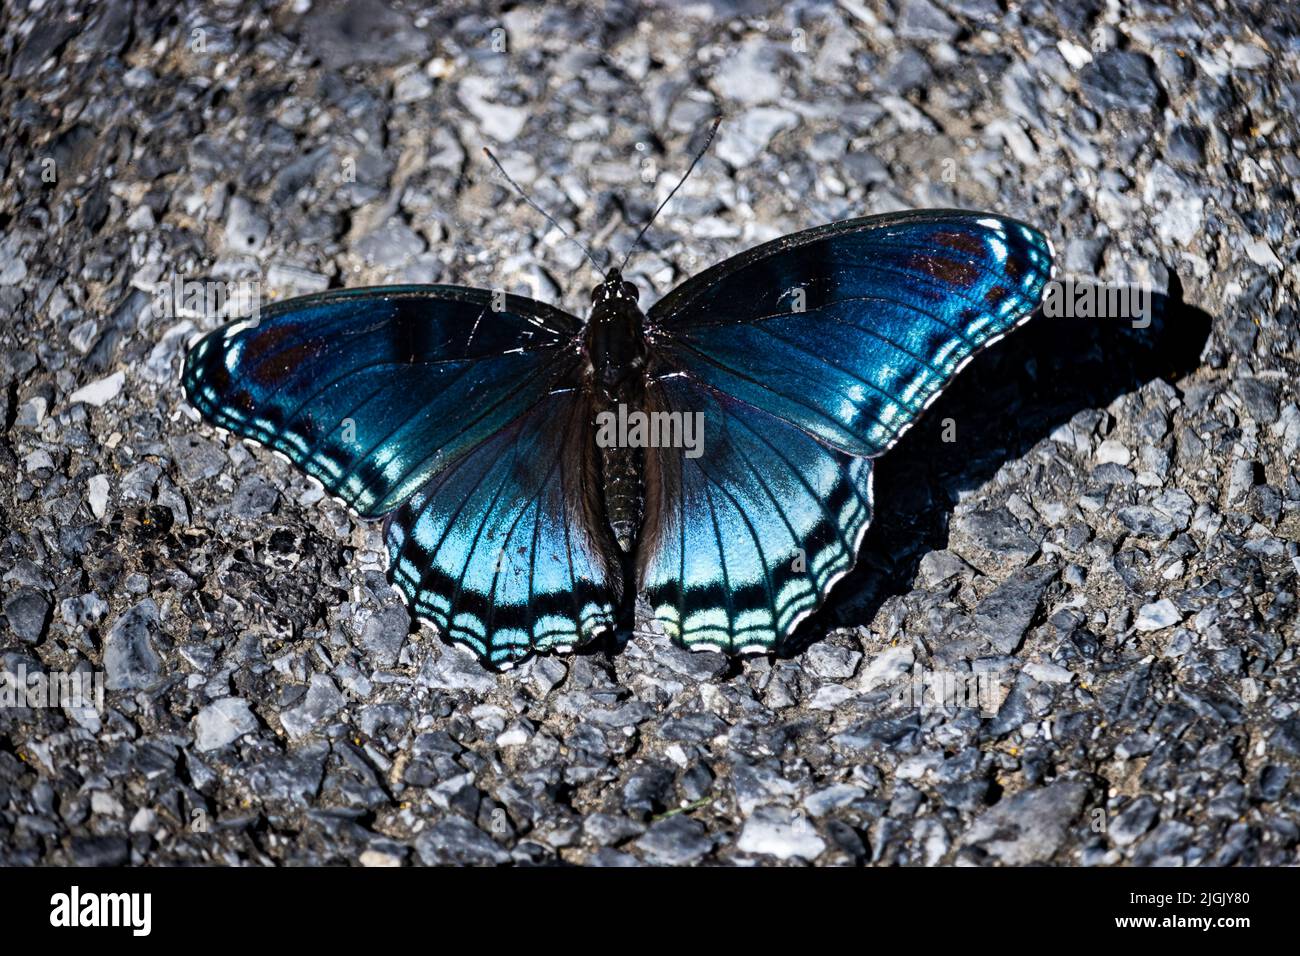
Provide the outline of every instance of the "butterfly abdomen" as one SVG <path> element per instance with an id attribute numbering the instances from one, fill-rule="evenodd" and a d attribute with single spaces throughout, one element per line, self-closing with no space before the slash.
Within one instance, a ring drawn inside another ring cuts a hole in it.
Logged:
<path id="1" fill-rule="evenodd" d="M 636 433 L 636 421 L 645 414 L 646 370 L 648 351 L 643 332 L 644 317 L 633 298 L 614 292 L 598 298 L 587 328 L 588 383 L 595 413 L 594 432 L 605 518 L 622 553 L 631 554 L 644 517 L 644 454 Z"/>
<path id="2" fill-rule="evenodd" d="M 604 506 L 608 522 L 621 551 L 626 555 L 631 552 L 644 516 L 644 503 L 643 456 L 638 448 L 600 448 Z"/>

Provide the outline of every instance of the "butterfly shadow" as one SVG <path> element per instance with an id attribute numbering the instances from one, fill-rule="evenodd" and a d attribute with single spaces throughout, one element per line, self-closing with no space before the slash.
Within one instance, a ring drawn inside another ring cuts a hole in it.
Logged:
<path id="1" fill-rule="evenodd" d="M 795 657 L 834 629 L 869 624 L 887 598 L 912 592 L 920 561 L 928 553 L 947 546 L 952 509 L 960 494 L 982 487 L 1006 461 L 1017 459 L 1083 409 L 1100 409 L 1158 377 L 1173 382 L 1198 368 L 1211 326 L 1211 315 L 1182 301 L 1181 283 L 1172 275 L 1168 295 L 1153 294 L 1150 325 L 1134 329 L 1132 320 L 1061 318 L 1039 315 L 1004 340 L 979 354 L 895 447 L 875 462 L 875 513 L 852 572 L 836 586 L 825 605 L 801 624 L 780 650 L 779 657 Z"/>

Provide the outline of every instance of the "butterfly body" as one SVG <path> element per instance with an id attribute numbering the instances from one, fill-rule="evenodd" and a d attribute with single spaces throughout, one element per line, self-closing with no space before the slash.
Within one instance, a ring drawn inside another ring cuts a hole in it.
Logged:
<path id="1" fill-rule="evenodd" d="M 649 349 L 645 336 L 645 315 L 639 308 L 637 291 L 631 283 L 624 281 L 618 269 L 611 269 L 604 280 L 592 293 L 593 307 L 584 334 L 584 352 L 586 359 L 585 385 L 590 390 L 595 416 L 616 416 L 645 412 L 646 378 Z M 644 514 L 644 458 L 641 448 L 627 443 L 616 442 L 601 445 L 597 450 L 603 495 L 604 515 L 622 554 L 631 554 Z"/>
<path id="2" fill-rule="evenodd" d="M 786 236 L 731 258 L 688 280 L 643 312 L 635 288 L 613 269 L 595 289 L 586 322 L 542 302 L 459 286 L 413 286 L 334 291 L 268 306 L 258 323 L 237 323 L 209 332 L 187 354 L 181 376 L 189 402 L 208 422 L 281 453 L 364 518 L 383 518 L 391 580 L 419 616 L 496 668 L 508 667 L 536 652 L 569 650 L 613 631 L 632 598 L 643 595 L 659 628 L 682 646 L 735 653 L 778 649 L 852 567 L 873 513 L 872 462 L 891 448 L 975 353 L 1030 318 L 1052 273 L 1050 242 L 1031 226 L 993 214 L 938 209 L 849 220 Z"/>

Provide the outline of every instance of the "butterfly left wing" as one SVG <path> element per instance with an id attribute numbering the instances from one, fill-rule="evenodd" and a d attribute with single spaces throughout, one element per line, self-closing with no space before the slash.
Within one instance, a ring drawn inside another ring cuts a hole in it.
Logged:
<path id="1" fill-rule="evenodd" d="M 605 527 L 592 513 L 593 473 L 584 424 L 591 415 L 577 383 L 576 319 L 540 302 L 457 286 L 420 286 L 338 291 L 278 303 L 265 310 L 259 321 L 231 324 L 206 335 L 189 351 L 181 374 L 187 398 L 210 422 L 282 453 L 366 518 L 384 514 L 392 580 L 415 610 L 494 666 L 506 666 L 531 652 L 586 643 L 611 624 L 622 584 Z"/>
<path id="2" fill-rule="evenodd" d="M 638 546 L 639 579 L 664 630 L 687 646 L 741 651 L 777 647 L 852 566 L 871 515 L 871 459 L 889 450 L 974 353 L 1032 315 L 1051 273 L 1051 247 L 1044 236 L 1022 223 L 989 214 L 940 211 L 908 213 L 841 222 L 788 236 L 737 256 L 684 283 L 650 310 L 647 329 L 657 362 L 652 394 L 663 409 L 705 413 L 705 440 L 696 460 L 679 448 L 657 449 L 647 455 L 651 491 L 645 528 Z"/>

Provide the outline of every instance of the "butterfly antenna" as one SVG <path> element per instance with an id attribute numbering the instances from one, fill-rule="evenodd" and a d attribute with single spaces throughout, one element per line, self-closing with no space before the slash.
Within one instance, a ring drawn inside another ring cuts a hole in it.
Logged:
<path id="1" fill-rule="evenodd" d="M 604 275 L 604 271 L 587 246 L 568 232 L 559 222 L 537 203 L 528 196 L 522 188 L 506 171 L 498 159 L 488 148 L 484 147 L 483 151 L 502 176 L 519 194 L 523 200 L 563 234 L 565 238 L 577 244 L 592 263 L 599 274 Z"/>
<path id="2" fill-rule="evenodd" d="M 631 256 L 636 250 L 649 227 L 656 219 L 660 213 L 688 178 L 709 148 L 723 118 L 719 115 L 713 120 L 704 143 L 697 153 L 684 174 L 670 193 L 660 204 L 652 215 L 642 227 L 621 263 L 619 268 L 620 274 Z"/>

